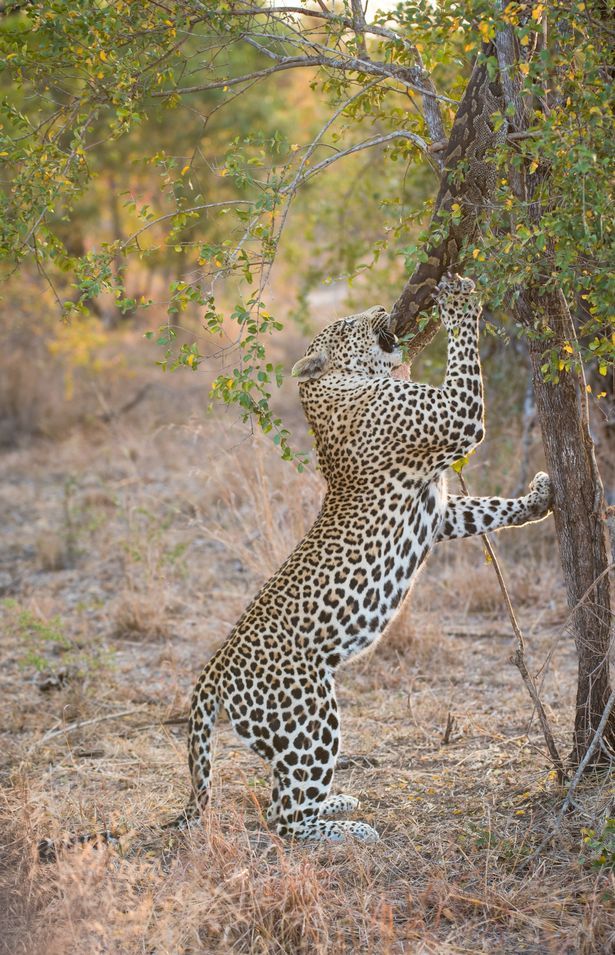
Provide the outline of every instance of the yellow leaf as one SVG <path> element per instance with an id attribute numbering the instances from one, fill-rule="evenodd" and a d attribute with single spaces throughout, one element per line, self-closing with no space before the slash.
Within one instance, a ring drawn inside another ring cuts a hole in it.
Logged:
<path id="1" fill-rule="evenodd" d="M 520 63 L 519 66 L 519 71 L 523 74 L 521 75 L 527 76 L 529 72 L 529 64 L 525 63 Z"/>
<path id="2" fill-rule="evenodd" d="M 592 392 L 592 386 L 589 384 L 587 384 L 586 387 L 586 391 L 588 394 Z"/>
<path id="3" fill-rule="evenodd" d="M 105 51 L 100 51 L 99 53 L 99 57 L 101 61 L 105 62 L 109 59 Z"/>
<path id="4" fill-rule="evenodd" d="M 563 347 L 564 351 L 570 354 L 574 354 L 574 350 L 570 343 L 566 342 Z"/>
<path id="5" fill-rule="evenodd" d="M 603 398 L 607 396 L 607 392 L 603 391 L 599 393 L 598 393 L 596 397 L 599 399 Z"/>
<path id="6" fill-rule="evenodd" d="M 227 388 L 231 389 L 234 383 L 234 379 L 230 378 L 227 381 Z"/>
<path id="7" fill-rule="evenodd" d="M 538 161 L 534 160 L 533 160 L 530 165 L 529 170 L 530 174 L 532 174 L 537 170 L 538 166 Z"/>
<path id="8" fill-rule="evenodd" d="M 182 169 L 180 175 L 183 176 L 184 176 L 186 172 L 190 169 L 190 164 L 186 164 Z"/>
<path id="9" fill-rule="evenodd" d="M 195 355 L 192 353 L 190 353 L 187 358 L 186 361 L 187 364 L 192 367 L 194 363 L 195 359 Z"/>
<path id="10" fill-rule="evenodd" d="M 539 3 L 534 8 L 532 12 L 532 17 L 535 21 L 540 22 L 542 18 L 542 15 L 544 11 L 544 6 Z"/>
<path id="11" fill-rule="evenodd" d="M 560 371 L 564 370 L 566 366 L 564 361 L 560 359 L 558 362 L 558 370 Z"/>
<path id="12" fill-rule="evenodd" d="M 492 25 L 486 21 L 481 21 L 478 25 L 479 31 L 484 41 L 488 41 L 492 37 L 493 33 L 493 29 Z"/>
<path id="13" fill-rule="evenodd" d="M 478 248 L 474 248 L 472 255 L 473 259 L 477 259 L 480 253 L 480 249 Z"/>
<path id="14" fill-rule="evenodd" d="M 228 175 L 228 169 L 225 168 L 220 171 L 220 175 L 223 177 L 227 175 Z"/>
<path id="15" fill-rule="evenodd" d="M 528 46 L 529 44 L 529 37 L 528 35 L 524 35 L 520 40 L 521 47 L 522 46 Z"/>

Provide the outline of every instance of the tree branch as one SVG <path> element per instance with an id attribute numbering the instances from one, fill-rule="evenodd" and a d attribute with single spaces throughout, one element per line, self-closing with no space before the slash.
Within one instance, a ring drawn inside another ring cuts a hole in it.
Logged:
<path id="1" fill-rule="evenodd" d="M 184 209 L 178 209 L 174 211 L 160 216 L 150 221 L 123 241 L 120 246 L 120 250 L 124 250 L 136 239 L 146 231 L 159 223 L 176 217 L 183 214 L 187 215 L 213 208 L 228 207 L 235 205 L 253 205 L 254 201 L 245 199 L 230 199 L 227 201 L 221 201 L 202 204 Z"/>
<path id="2" fill-rule="evenodd" d="M 563 764 L 555 743 L 545 710 L 537 689 L 535 682 L 528 670 L 525 655 L 525 640 L 517 620 L 516 616 L 498 559 L 492 544 L 487 534 L 481 534 L 481 538 L 492 563 L 506 606 L 508 614 L 517 644 L 516 648 L 510 659 L 518 669 L 538 715 L 546 745 L 556 770 L 558 780 L 561 784 L 565 777 Z M 464 495 L 468 496 L 468 489 L 463 475 L 460 471 L 458 475 Z"/>
<path id="3" fill-rule="evenodd" d="M 364 13 L 362 6 L 361 0 L 351 0 L 353 27 L 357 41 L 357 45 L 363 57 L 367 58 L 367 50 L 365 41 L 366 23 Z"/>
<path id="4" fill-rule="evenodd" d="M 431 159 L 428 145 L 420 136 L 404 130 L 399 130 L 363 141 L 337 153 L 320 162 L 286 188 L 282 190 L 282 194 L 286 194 L 294 190 L 319 172 L 341 159 L 356 152 L 400 138 L 406 139 L 412 142 L 424 153 L 427 158 Z"/>
<path id="5" fill-rule="evenodd" d="M 506 138 L 507 128 L 504 122 L 498 131 L 493 126 L 492 114 L 502 111 L 501 91 L 497 77 L 490 79 L 485 60 L 495 53 L 492 43 L 483 45 L 482 56 L 477 59 L 457 112 L 445 151 L 443 165 L 445 171 L 435 205 L 432 226 L 441 226 L 439 237 L 428 246 L 426 261 L 418 264 L 392 309 L 392 318 L 398 334 L 412 334 L 408 349 L 410 361 L 431 341 L 439 327 L 436 323 L 429 323 L 421 332 L 417 328 L 418 315 L 434 305 L 433 291 L 445 271 L 459 265 L 463 247 L 475 233 L 480 212 L 493 195 L 496 175 L 488 154 Z M 455 202 L 461 207 L 461 215 L 453 217 L 451 211 Z"/>
<path id="6" fill-rule="evenodd" d="M 275 56 L 278 62 L 273 66 L 238 76 L 193 86 L 154 91 L 150 94 L 154 98 L 165 98 L 173 95 L 182 96 L 210 90 L 221 89 L 268 77 L 276 73 L 292 69 L 325 67 L 345 72 L 354 72 L 394 79 L 406 87 L 422 95 L 433 97 L 440 101 L 456 105 L 457 101 L 451 98 L 424 88 L 409 79 L 409 69 L 389 64 L 364 60 L 354 57 L 334 58 L 324 54 L 313 56 L 280 57 L 270 51 L 271 57 Z"/>

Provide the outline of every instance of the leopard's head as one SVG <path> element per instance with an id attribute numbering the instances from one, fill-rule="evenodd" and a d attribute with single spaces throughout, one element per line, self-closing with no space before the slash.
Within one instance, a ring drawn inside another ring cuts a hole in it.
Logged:
<path id="1" fill-rule="evenodd" d="M 376 306 L 364 312 L 332 323 L 317 335 L 304 356 L 293 367 L 292 374 L 302 383 L 319 379 L 328 374 L 341 374 L 375 377 L 389 377 L 392 369 L 400 365 L 402 361 L 402 353 L 397 339 L 391 329 L 391 317 L 382 306 Z"/>

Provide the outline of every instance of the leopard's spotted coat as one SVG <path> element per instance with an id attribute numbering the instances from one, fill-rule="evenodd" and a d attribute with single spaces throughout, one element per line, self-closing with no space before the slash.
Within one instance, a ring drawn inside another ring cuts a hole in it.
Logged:
<path id="1" fill-rule="evenodd" d="M 379 838 L 376 830 L 362 822 L 330 820 L 328 816 L 355 810 L 356 798 L 329 795 L 341 736 L 334 686 L 336 668 L 377 641 L 403 600 L 421 563 L 436 542 L 542 519 L 549 511 L 551 491 L 548 475 L 537 474 L 527 495 L 515 500 L 449 496 L 443 474 L 449 465 L 476 447 L 483 438 L 483 394 L 478 348 L 479 299 L 470 280 L 449 276 L 440 283 L 438 301 L 442 320 L 448 331 L 448 365 L 441 388 L 393 378 L 390 370 L 401 363 L 401 352 L 390 330 L 390 317 L 381 307 L 331 324 L 318 335 L 295 368 L 304 410 L 315 435 L 320 465 L 328 485 L 321 511 L 311 530 L 247 607 L 226 641 L 202 671 L 194 691 L 189 728 L 189 759 L 194 795 L 186 816 L 198 815 L 208 802 L 210 778 L 210 736 L 218 708 L 224 707 L 237 734 L 271 766 L 273 777 L 272 801 L 266 817 L 279 834 L 301 838 L 340 840 L 349 835 L 369 841 Z"/>

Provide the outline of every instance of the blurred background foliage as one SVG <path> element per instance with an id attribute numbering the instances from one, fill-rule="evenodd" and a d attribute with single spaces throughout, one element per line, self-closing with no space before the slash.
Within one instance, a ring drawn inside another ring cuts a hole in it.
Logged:
<path id="1" fill-rule="evenodd" d="M 539 322 L 529 333 L 545 337 L 544 373 L 554 381 L 583 361 L 587 367 L 597 424 L 608 442 L 614 344 L 608 313 L 612 296 L 612 120 L 607 52 L 611 35 L 604 3 L 552 3 L 531 3 L 456 2 L 375 4 L 366 17 L 374 33 L 351 30 L 351 3 L 282 5 L 184 0 L 163 3 L 50 0 L 30 3 L 6 2 L 0 6 L 2 188 L 0 192 L 0 251 L 4 264 L 4 349 L 0 390 L 4 442 L 60 428 L 115 402 L 119 391 L 152 374 L 152 364 L 204 371 L 211 395 L 237 407 L 244 419 L 271 433 L 285 458 L 296 456 L 288 441 L 287 391 L 277 394 L 285 370 L 323 321 L 377 302 L 390 306 L 421 251 L 439 178 L 419 94 L 398 78 L 412 76 L 419 58 L 437 86 L 444 127 L 449 128 L 475 58 L 497 29 L 513 25 L 522 54 L 521 70 L 528 110 L 535 108 L 532 135 L 498 153 L 499 185 L 479 243 L 467 250 L 468 269 L 481 284 L 486 301 L 486 357 L 492 421 L 530 427 L 531 403 L 521 330 L 508 318 L 511 295 L 525 282 L 560 285 L 577 320 L 578 342 L 549 340 Z M 515 174 L 544 179 L 540 227 L 510 186 Z M 436 379 L 442 369 L 444 346 L 439 339 L 420 359 L 416 373 Z M 356 62 L 386 65 L 387 74 L 358 70 Z"/>

